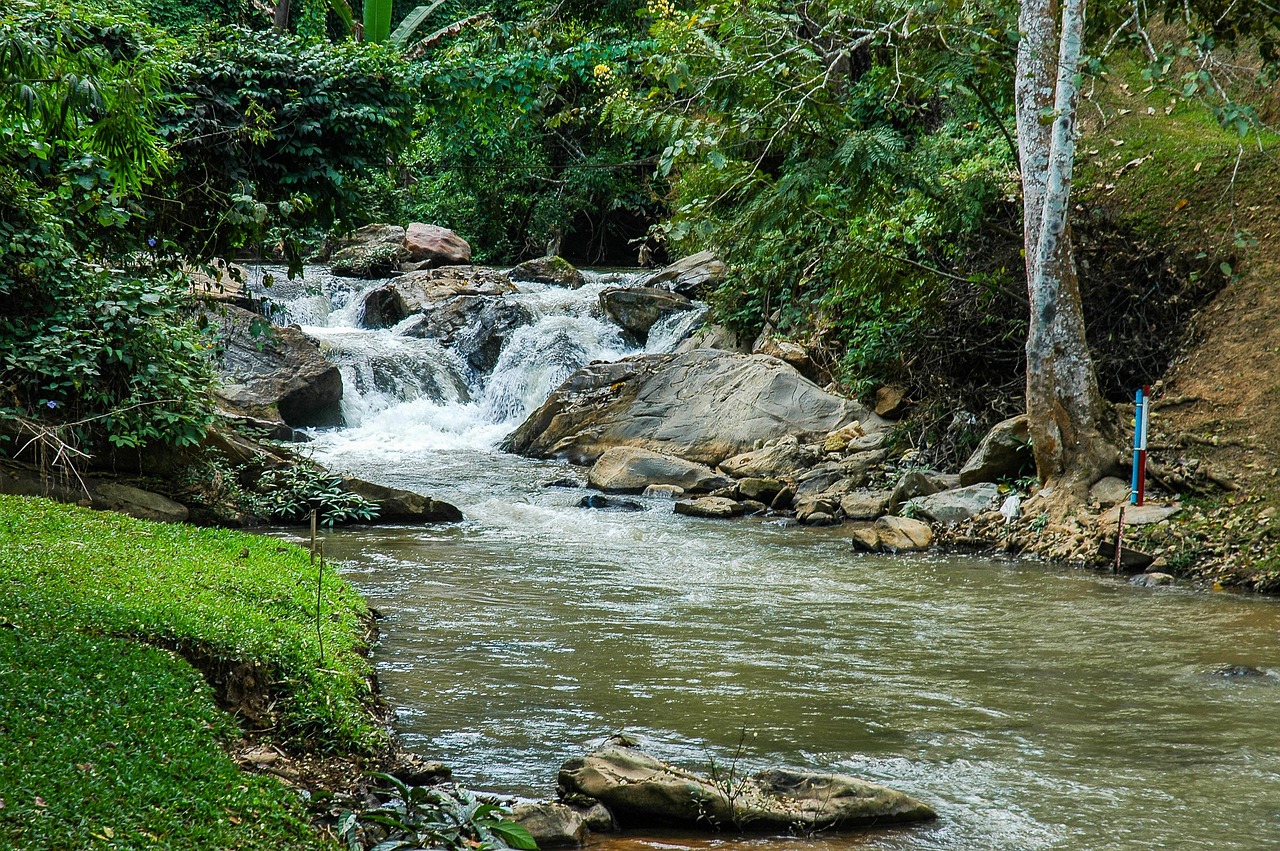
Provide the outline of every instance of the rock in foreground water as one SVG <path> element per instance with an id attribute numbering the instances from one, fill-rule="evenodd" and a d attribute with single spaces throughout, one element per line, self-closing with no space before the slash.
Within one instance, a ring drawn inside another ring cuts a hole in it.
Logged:
<path id="1" fill-rule="evenodd" d="M 581 795 L 598 800 L 611 810 L 624 828 L 657 825 L 676 825 L 719 829 L 727 827 L 756 831 L 810 830 L 910 823 L 937 818 L 934 809 L 896 790 L 847 776 L 774 769 L 743 778 L 727 790 L 706 777 L 669 765 L 639 750 L 616 742 L 583 757 L 568 760 L 561 768 L 558 781 L 562 797 Z"/>

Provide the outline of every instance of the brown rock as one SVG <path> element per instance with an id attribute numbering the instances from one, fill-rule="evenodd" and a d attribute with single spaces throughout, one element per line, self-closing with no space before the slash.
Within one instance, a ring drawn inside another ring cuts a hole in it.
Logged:
<path id="1" fill-rule="evenodd" d="M 741 504 L 733 500 L 725 498 L 709 496 L 687 501 L 676 501 L 673 512 L 680 515 L 709 518 L 725 518 L 739 516 L 745 512 Z"/>
<path id="2" fill-rule="evenodd" d="M 799 827 L 809 830 L 916 822 L 937 817 L 931 808 L 901 793 L 853 777 L 782 770 L 765 771 L 743 778 L 732 798 L 724 793 L 712 780 L 662 762 L 632 747 L 610 744 L 592 754 L 565 762 L 560 771 L 557 783 L 563 796 L 581 795 L 602 801 L 617 817 L 624 828 L 674 824 L 716 831 L 725 826 L 769 832 L 790 831 Z"/>
<path id="3" fill-rule="evenodd" d="M 883 551 L 896 552 L 906 552 L 927 549 L 932 544 L 932 532 L 928 524 L 910 518 L 887 516 L 876 521 L 874 528 L 878 536 L 878 548 Z"/>
<path id="4" fill-rule="evenodd" d="M 897 386 L 889 385 L 879 388 L 876 392 L 876 401 L 874 412 L 879 416 L 891 419 L 895 419 L 901 416 L 909 406 L 904 389 Z"/>
<path id="5" fill-rule="evenodd" d="M 451 230 L 431 224 L 411 223 L 406 229 L 402 244 L 407 253 L 409 263 L 427 263 L 433 266 L 454 266 L 471 263 L 472 249 L 468 242 Z"/>

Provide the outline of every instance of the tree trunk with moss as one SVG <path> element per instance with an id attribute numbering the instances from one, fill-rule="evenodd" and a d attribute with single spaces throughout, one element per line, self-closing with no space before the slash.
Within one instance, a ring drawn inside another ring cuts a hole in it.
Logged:
<path id="1" fill-rule="evenodd" d="M 1024 202 L 1024 241 L 1030 314 L 1027 354 L 1027 410 L 1036 465 L 1045 496 L 1061 502 L 1083 501 L 1089 485 L 1115 462 L 1116 452 L 1087 342 L 1080 293 L 1068 227 L 1079 92 L 1079 71 L 1085 11 L 1083 0 L 1023 0 L 1019 23 L 1021 37 L 1017 58 L 1016 107 Z"/>

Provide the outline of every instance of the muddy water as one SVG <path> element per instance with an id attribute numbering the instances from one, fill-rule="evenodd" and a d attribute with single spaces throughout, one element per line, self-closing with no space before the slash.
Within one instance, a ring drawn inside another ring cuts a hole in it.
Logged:
<path id="1" fill-rule="evenodd" d="M 849 772 L 896 786 L 932 804 L 942 816 L 934 826 L 796 843 L 665 837 L 606 839 L 602 851 L 842 851 L 846 849 L 1280 849 L 1280 676 L 1224 677 L 1210 672 L 1225 664 L 1280 671 L 1280 606 L 1274 601 L 1165 589 L 1139 589 L 1105 577 L 1038 566 L 934 555 L 897 558 L 854 554 L 841 530 L 797 530 L 755 521 L 707 521 L 673 516 L 670 503 L 650 502 L 644 511 L 622 514 L 575 508 L 582 491 L 539 486 L 572 470 L 502 454 L 496 445 L 562 376 L 588 359 L 634 353 L 598 313 L 596 281 L 575 294 L 535 288 L 517 293 L 536 319 L 512 338 L 491 375 L 469 375 L 450 352 L 400 339 L 398 330 L 362 331 L 349 326 L 360 296 L 323 277 L 289 304 L 344 368 L 348 428 L 316 435 L 316 458 L 376 481 L 430 493 L 461 506 L 469 521 L 449 528 L 359 528 L 330 535 L 326 552 L 346 560 L 348 576 L 386 615 L 376 661 L 400 731 L 411 748 L 448 762 L 472 788 L 548 795 L 561 762 L 624 730 L 654 753 L 695 769 L 736 759 L 746 768 L 780 765 Z"/>

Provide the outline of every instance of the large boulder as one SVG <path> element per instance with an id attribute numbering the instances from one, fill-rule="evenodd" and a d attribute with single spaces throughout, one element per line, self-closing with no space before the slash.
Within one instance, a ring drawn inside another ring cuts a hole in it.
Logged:
<path id="1" fill-rule="evenodd" d="M 684 296 L 659 289 L 640 287 L 636 288 L 607 288 L 600 293 L 599 302 L 606 315 L 617 324 L 642 342 L 646 341 L 651 327 L 662 319 L 673 314 L 693 309 L 693 303 Z"/>
<path id="2" fill-rule="evenodd" d="M 822 390 L 789 366 L 774 359 L 705 350 L 676 355 L 645 355 L 610 363 L 593 363 L 575 372 L 505 441 L 506 450 L 537 457 L 562 457 L 579 464 L 593 463 L 607 449 L 614 446 L 634 446 L 712 465 L 751 449 L 756 443 L 789 435 L 811 438 L 823 435 L 867 413 L 857 403 Z"/>
<path id="3" fill-rule="evenodd" d="M 218 364 L 223 384 L 213 389 L 222 406 L 234 414 L 271 422 L 282 422 L 295 427 L 336 424 L 341 418 L 339 406 L 342 395 L 342 379 L 338 368 L 323 358 L 316 342 L 309 338 L 296 326 L 280 327 L 271 325 L 261 316 L 226 304 L 208 314 L 220 327 L 220 339 L 224 347 Z"/>
<path id="4" fill-rule="evenodd" d="M 978 484 L 915 498 L 907 502 L 904 512 L 932 523 L 951 525 L 983 512 L 996 508 L 999 497 L 999 487 L 993 483 Z"/>
<path id="5" fill-rule="evenodd" d="M 348 476 L 342 480 L 345 489 L 378 504 L 379 511 L 375 523 L 411 523 L 458 522 L 464 519 L 462 512 L 451 504 L 403 489 L 385 486 Z"/>
<path id="6" fill-rule="evenodd" d="M 331 258 L 331 270 L 334 275 L 359 278 L 375 278 L 387 276 L 398 270 L 401 263 L 409 256 L 403 245 L 406 233 L 404 228 L 387 224 L 370 224 L 355 231 L 339 243 Z"/>
<path id="7" fill-rule="evenodd" d="M 704 251 L 685 257 L 650 275 L 642 282 L 645 287 L 662 287 L 673 292 L 692 298 L 702 298 L 707 292 L 720 284 L 727 276 L 727 266 L 710 252 Z"/>
<path id="8" fill-rule="evenodd" d="M 539 283 L 576 289 L 585 284 L 585 277 L 570 263 L 559 255 L 532 259 L 524 262 L 511 269 L 508 274 L 511 281 Z"/>
<path id="9" fill-rule="evenodd" d="M 407 255 L 406 262 L 418 264 L 418 268 L 428 268 L 436 266 L 452 266 L 469 264 L 471 260 L 472 250 L 468 242 L 451 230 L 431 224 L 411 223 L 406 229 L 402 245 Z"/>
<path id="10" fill-rule="evenodd" d="M 633 447 L 613 447 L 603 453 L 588 473 L 588 483 L 593 487 L 607 492 L 630 493 L 644 492 L 650 485 L 675 485 L 687 492 L 708 492 L 733 485 L 732 480 L 703 465 L 670 455 Z"/>
<path id="11" fill-rule="evenodd" d="M 994 482 L 1003 479 L 1012 479 L 1034 471 L 1034 460 L 1031 450 L 1027 415 L 1020 415 L 998 423 L 983 439 L 960 471 L 960 485 L 966 486 L 982 482 Z"/>
<path id="12" fill-rule="evenodd" d="M 708 778 L 671 765 L 615 741 L 587 756 L 566 761 L 557 776 L 562 797 L 579 795 L 599 800 L 612 811 L 623 828 L 668 825 L 717 830 L 727 827 L 766 832 L 789 832 L 912 823 L 936 818 L 936 813 L 928 806 L 900 792 L 853 777 L 778 769 L 761 772 L 734 782 L 730 790 Z"/>

